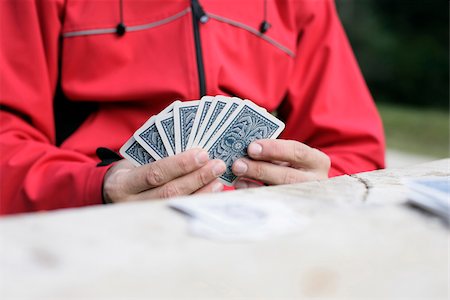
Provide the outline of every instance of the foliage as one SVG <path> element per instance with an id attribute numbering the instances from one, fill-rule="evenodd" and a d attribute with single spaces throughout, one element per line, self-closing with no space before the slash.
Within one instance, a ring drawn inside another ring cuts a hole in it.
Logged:
<path id="1" fill-rule="evenodd" d="M 388 148 L 392 148 L 406 152 L 441 158 L 450 156 L 449 151 L 449 130 L 448 113 L 431 108 L 418 108 L 401 106 L 385 103 L 382 104 L 378 103 L 378 108 L 382 118 L 386 135 L 387 144 Z"/>
<path id="2" fill-rule="evenodd" d="M 448 2 L 435 0 L 336 0 L 341 19 L 351 42 L 363 73 L 374 97 L 377 102 L 387 101 L 399 104 L 408 104 L 418 106 L 430 106 L 448 110 L 449 106 L 449 74 L 448 70 L 449 62 L 448 30 L 449 26 Z"/>

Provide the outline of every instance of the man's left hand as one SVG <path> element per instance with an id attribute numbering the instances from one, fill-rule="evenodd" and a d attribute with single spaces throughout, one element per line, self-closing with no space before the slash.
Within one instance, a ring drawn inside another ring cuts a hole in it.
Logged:
<path id="1" fill-rule="evenodd" d="M 258 140 L 250 144 L 247 151 L 251 159 L 245 158 L 239 159 L 233 163 L 232 170 L 235 175 L 241 177 L 236 184 L 236 188 L 244 188 L 260 186 L 253 181 L 245 180 L 250 179 L 271 185 L 288 184 L 328 178 L 328 173 L 331 165 L 329 157 L 318 149 L 312 148 L 300 142 L 291 140 L 267 140 Z"/>

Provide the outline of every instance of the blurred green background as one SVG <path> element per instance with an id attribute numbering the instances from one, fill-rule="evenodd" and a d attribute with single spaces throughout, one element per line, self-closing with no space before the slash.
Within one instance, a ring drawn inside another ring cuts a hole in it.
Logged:
<path id="1" fill-rule="evenodd" d="M 389 148 L 434 157 L 449 157 L 449 3 L 445 1 L 429 0 L 336 0 L 338 11 L 363 73 L 382 116 Z"/>

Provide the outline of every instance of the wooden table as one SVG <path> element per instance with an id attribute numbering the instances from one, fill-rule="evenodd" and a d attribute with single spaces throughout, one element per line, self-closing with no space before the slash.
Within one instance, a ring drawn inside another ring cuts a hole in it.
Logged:
<path id="1" fill-rule="evenodd" d="M 310 224 L 301 232 L 254 242 L 218 242 L 188 235 L 186 217 L 168 207 L 166 201 L 158 201 L 91 207 L 8 217 L 0 219 L 0 299 L 128 299 L 132 298 L 147 299 L 298 299 L 312 298 L 359 299 L 447 299 L 449 291 L 449 230 L 442 221 L 407 204 L 406 189 L 399 180 L 405 177 L 450 176 L 450 158 L 402 169 L 391 169 L 340 177 L 318 182 L 255 189 L 202 196 L 213 198 L 275 199 L 286 204 L 300 214 L 311 218 Z"/>

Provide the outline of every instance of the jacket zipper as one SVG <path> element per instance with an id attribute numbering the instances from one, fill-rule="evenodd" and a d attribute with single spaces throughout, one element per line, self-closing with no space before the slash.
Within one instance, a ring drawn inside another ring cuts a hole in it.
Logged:
<path id="1" fill-rule="evenodd" d="M 200 31 L 200 23 L 206 23 L 209 19 L 205 12 L 198 1 L 199 0 L 191 0 L 191 5 L 193 17 L 193 27 L 195 44 L 197 68 L 198 72 L 199 82 L 200 97 L 206 96 L 206 89 L 205 72 L 204 68 L 202 50 L 201 46 Z"/>

